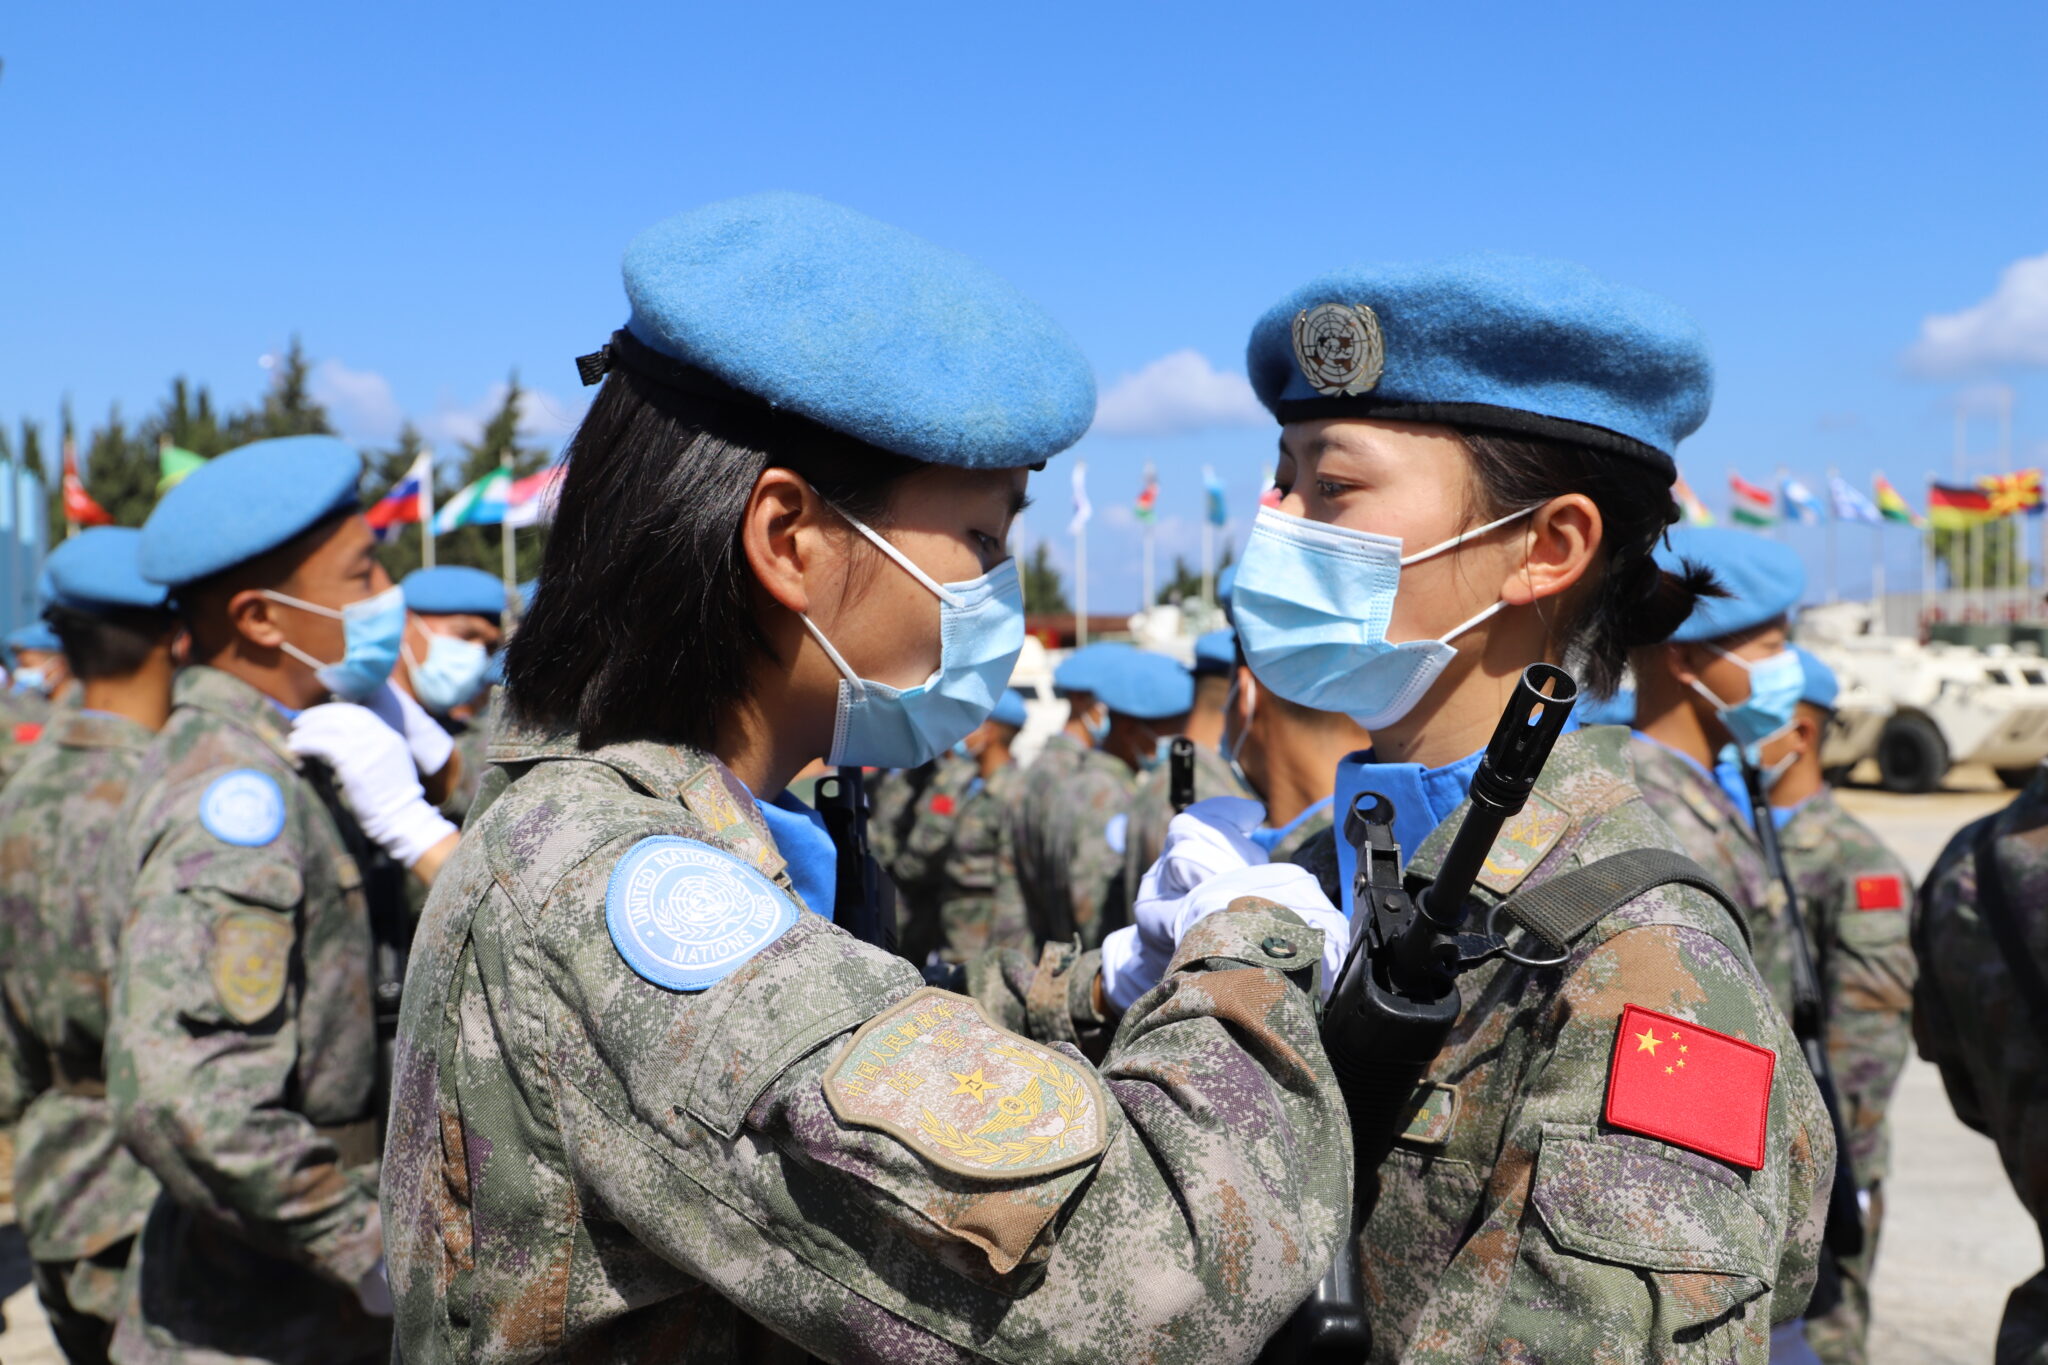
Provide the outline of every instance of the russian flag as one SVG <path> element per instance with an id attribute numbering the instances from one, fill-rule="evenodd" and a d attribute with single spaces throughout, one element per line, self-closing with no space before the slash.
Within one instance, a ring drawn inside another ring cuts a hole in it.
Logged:
<path id="1" fill-rule="evenodd" d="M 432 506 L 432 454 L 430 450 L 422 450 L 406 473 L 381 500 L 366 512 L 365 518 L 381 543 L 394 538 L 400 527 L 425 520 Z"/>

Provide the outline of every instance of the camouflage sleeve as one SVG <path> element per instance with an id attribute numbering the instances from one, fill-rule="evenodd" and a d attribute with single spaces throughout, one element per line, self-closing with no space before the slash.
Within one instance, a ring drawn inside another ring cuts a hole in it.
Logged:
<path id="1" fill-rule="evenodd" d="M 1827 1045 L 1851 1149 L 1848 1154 L 1859 1188 L 1867 1189 L 1882 1177 L 1887 1156 L 1885 1114 L 1910 1048 L 1912 999 L 1917 972 L 1909 938 L 1907 910 L 1913 895 L 1909 874 L 1884 850 L 1866 845 L 1842 847 L 1837 867 L 1828 968 Z"/>
<path id="2" fill-rule="evenodd" d="M 1042 1042 L 1070 1042 L 1092 1059 L 1100 1060 L 1108 1046 L 1117 1021 L 1096 999 L 1100 950 L 1080 951 L 1074 944 L 1047 944 L 1035 962 L 1028 954 L 1012 949 L 990 948 L 966 963 L 967 992 L 999 1027 Z"/>
<path id="3" fill-rule="evenodd" d="M 232 1225 L 252 1242 L 311 1265 L 351 1289 L 382 1255 L 375 1188 L 363 1171 L 346 1169 L 336 1145 L 297 1110 L 299 1054 L 323 1041 L 300 1036 L 293 1000 L 297 925 L 304 884 L 286 839 L 251 849 L 216 841 L 191 818 L 173 823 L 132 882 L 132 913 L 117 963 L 107 1051 L 109 1092 L 124 1139 L 178 1202 Z"/>
<path id="4" fill-rule="evenodd" d="M 1789 1046 L 1790 1038 L 1747 960 L 1704 931 L 1678 924 L 1650 923 L 1616 932 L 1579 961 L 1562 986 L 1564 1010 L 1558 1031 L 1530 1072 L 1492 1180 L 1527 1181 L 1526 1196 L 1502 1199 L 1471 1243 L 1500 1239 L 1515 1246 L 1511 1264 L 1482 1268 L 1506 1280 L 1505 1299 L 1490 1333 L 1503 1358 L 1527 1362 L 1573 1362 L 1612 1358 L 1616 1342 L 1643 1345 L 1629 1360 L 1768 1362 L 1770 1327 L 1799 1314 L 1812 1290 L 1833 1147 L 1815 1087 Z M 1632 1003 L 1775 1049 L 1763 1169 L 1749 1172 L 1681 1146 L 1617 1130 L 1605 1122 L 1605 1105 L 1620 1016 Z M 1459 1298 L 1447 1282 L 1431 1312 L 1457 1311 Z M 1474 1303 L 1489 1291 L 1473 1285 Z"/>
<path id="5" fill-rule="evenodd" d="M 27 1025 L 16 1009 L 3 977 L 0 977 L 0 1125 L 13 1123 L 20 1119 L 28 1104 L 44 1087 L 32 1075 L 28 1060 L 29 1050 Z"/>
<path id="6" fill-rule="evenodd" d="M 1108 831 L 1111 820 L 1124 813 L 1129 797 L 1128 789 L 1100 766 L 1084 767 L 1070 785 L 1062 800 L 1063 820 L 1070 832 L 1066 865 L 1067 889 L 1075 928 L 1085 947 L 1097 947 L 1105 934 L 1127 922 L 1121 890 L 1124 861 L 1111 845 Z"/>
<path id="7" fill-rule="evenodd" d="M 943 870 L 945 855 L 952 841 L 964 782 L 951 780 L 953 773 L 944 771 L 916 801 L 889 869 L 900 888 L 926 888 L 937 882 Z M 962 775 L 972 777 L 972 769 Z"/>

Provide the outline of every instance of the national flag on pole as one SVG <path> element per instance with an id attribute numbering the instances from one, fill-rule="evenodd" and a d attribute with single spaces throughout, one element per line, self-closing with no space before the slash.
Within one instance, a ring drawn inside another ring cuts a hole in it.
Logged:
<path id="1" fill-rule="evenodd" d="M 1085 486 L 1086 463 L 1078 460 L 1073 467 L 1071 484 L 1073 505 L 1073 513 L 1068 530 L 1070 536 L 1080 536 L 1092 515 L 1092 508 Z"/>
<path id="2" fill-rule="evenodd" d="M 74 439 L 67 435 L 63 444 L 63 467 L 62 500 L 66 520 L 76 526 L 114 525 L 115 519 L 87 491 L 78 470 Z"/>
<path id="3" fill-rule="evenodd" d="M 435 515 L 432 528 L 435 535 L 446 534 L 463 525 L 494 525 L 503 522 L 513 479 L 510 470 L 502 467 L 493 470 L 458 492 Z"/>
<path id="4" fill-rule="evenodd" d="M 174 487 L 186 477 L 206 463 L 206 457 L 171 444 L 166 440 L 160 444 L 160 476 L 157 488 L 159 496 Z"/>
<path id="5" fill-rule="evenodd" d="M 1920 516 L 1916 513 L 1892 484 L 1881 474 L 1875 476 L 1873 482 L 1877 506 L 1881 516 L 1887 520 L 1919 528 L 1924 524 Z"/>
<path id="6" fill-rule="evenodd" d="M 1817 524 L 1823 519 L 1823 510 L 1818 498 L 1802 481 L 1788 474 L 1783 474 L 1779 482 L 1787 520 L 1800 524 Z"/>
<path id="7" fill-rule="evenodd" d="M 1761 527 L 1773 525 L 1778 519 L 1775 495 L 1767 488 L 1754 484 L 1731 472 L 1729 482 L 1732 498 L 1730 510 L 1731 520 L 1744 526 Z"/>
<path id="8" fill-rule="evenodd" d="M 1604 1119 L 1614 1127 L 1652 1137 L 1752 1170 L 1762 1170 L 1776 1052 L 1735 1037 L 1632 1003 L 1625 1006 L 1618 1025 L 1607 1088 Z"/>
<path id="9" fill-rule="evenodd" d="M 1928 521 L 1937 529 L 1962 530 L 1994 520 L 1990 495 L 1981 488 L 1930 483 Z"/>
<path id="10" fill-rule="evenodd" d="M 1206 511 L 1208 524 L 1220 528 L 1227 524 L 1228 516 L 1227 501 L 1225 487 L 1210 467 L 1204 467 L 1203 474 L 1207 505 Z"/>
<path id="11" fill-rule="evenodd" d="M 1148 463 L 1145 469 L 1143 485 L 1135 503 L 1134 512 L 1139 524 L 1150 525 L 1156 521 L 1158 496 L 1159 490 L 1154 467 Z"/>
<path id="12" fill-rule="evenodd" d="M 1835 520 L 1843 522 L 1856 522 L 1875 525 L 1881 522 L 1880 510 L 1867 497 L 1838 474 L 1831 473 L 1829 477 L 1829 490 Z"/>
<path id="13" fill-rule="evenodd" d="M 365 518 L 381 543 L 393 539 L 401 527 L 422 521 L 431 494 L 432 452 L 424 449 L 417 454 L 413 463 L 382 499 L 365 512 Z"/>
<path id="14" fill-rule="evenodd" d="M 1679 476 L 1674 487 L 1674 497 L 1680 508 L 1686 524 L 1708 527 L 1716 522 L 1710 511 L 1683 478 Z"/>
<path id="15" fill-rule="evenodd" d="M 1990 497 L 1992 517 L 2004 517 L 2019 513 L 2036 514 L 2042 508 L 2042 492 L 2041 471 L 2036 469 L 1979 478 L 1978 483 Z"/>
<path id="16" fill-rule="evenodd" d="M 559 486 L 566 472 L 566 465 L 556 464 L 527 477 L 516 480 L 511 484 L 504 521 L 516 530 L 552 521 L 559 494 Z"/>

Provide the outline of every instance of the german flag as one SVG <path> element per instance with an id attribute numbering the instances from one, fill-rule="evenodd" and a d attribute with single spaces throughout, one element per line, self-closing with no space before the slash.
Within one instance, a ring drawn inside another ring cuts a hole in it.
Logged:
<path id="1" fill-rule="evenodd" d="M 1937 529 L 1962 530 L 1994 520 L 1998 514 L 1994 511 L 1991 495 L 1982 488 L 1930 483 L 1928 521 Z"/>

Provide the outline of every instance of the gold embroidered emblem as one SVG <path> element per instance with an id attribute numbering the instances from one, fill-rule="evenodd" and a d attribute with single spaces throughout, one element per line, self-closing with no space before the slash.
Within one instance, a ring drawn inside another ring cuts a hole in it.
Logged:
<path id="1" fill-rule="evenodd" d="M 1541 862 L 1573 825 L 1573 819 L 1569 812 L 1551 802 L 1539 793 L 1532 792 L 1527 806 L 1505 825 L 1482 866 L 1478 884 L 1498 895 L 1508 896 Z"/>
<path id="2" fill-rule="evenodd" d="M 1403 1142 L 1440 1148 L 1448 1142 L 1455 1128 L 1458 1105 L 1458 1091 L 1445 1083 L 1429 1081 L 1419 1084 L 1413 1098 L 1416 1109 L 1402 1135 Z"/>
<path id="3" fill-rule="evenodd" d="M 772 879 L 785 865 L 785 860 L 744 812 L 728 786 L 726 776 L 720 765 L 708 765 L 684 786 L 681 797 L 686 807 L 707 825 L 720 846 L 752 862 L 758 870 Z"/>
<path id="4" fill-rule="evenodd" d="M 1297 364 L 1310 385 L 1323 396 L 1353 396 L 1369 392 L 1379 383 L 1384 367 L 1384 337 L 1376 313 L 1366 305 L 1326 303 L 1298 313 L 1293 323 L 1292 337 Z"/>
<path id="5" fill-rule="evenodd" d="M 976 1177 L 1038 1176 L 1070 1168 L 1097 1157 L 1107 1145 L 1107 1100 L 1095 1075 L 1058 1052 L 996 1028 L 974 1000 L 924 987 L 868 1023 L 850 1039 L 826 1073 L 824 1088 L 830 1106 L 842 1122 L 888 1132 L 936 1167 Z"/>
<path id="6" fill-rule="evenodd" d="M 282 1002 L 287 984 L 294 935 L 290 926 L 280 918 L 254 911 L 229 911 L 215 919 L 210 969 L 217 998 L 225 1013 L 238 1024 L 251 1025 L 271 1015 Z"/>

